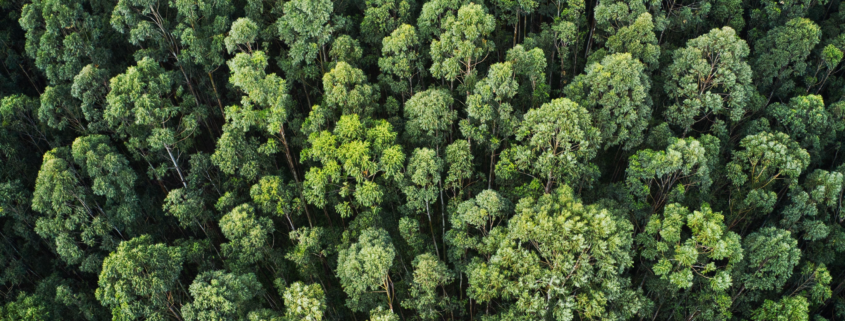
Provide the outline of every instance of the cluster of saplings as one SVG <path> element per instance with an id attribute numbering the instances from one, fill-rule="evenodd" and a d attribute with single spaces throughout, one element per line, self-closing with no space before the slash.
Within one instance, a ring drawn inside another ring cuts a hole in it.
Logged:
<path id="1" fill-rule="evenodd" d="M 838 0 L 249 0 L 2 0 L 0 8 L 0 320 L 246 320 L 250 321 L 389 320 L 842 320 L 845 316 L 845 62 L 845 5 Z"/>

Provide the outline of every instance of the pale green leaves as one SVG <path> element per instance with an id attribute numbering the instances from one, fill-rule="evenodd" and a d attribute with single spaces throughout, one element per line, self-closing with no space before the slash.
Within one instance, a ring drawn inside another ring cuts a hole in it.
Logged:
<path id="1" fill-rule="evenodd" d="M 239 50 L 251 53 L 253 48 L 252 48 L 260 31 L 257 24 L 248 18 L 238 18 L 232 25 L 228 36 L 224 40 L 228 52 L 233 53 L 236 49 Z"/>
<path id="2" fill-rule="evenodd" d="M 644 133 L 652 112 L 652 101 L 648 94 L 651 84 L 648 76 L 644 73 L 645 67 L 641 62 L 635 59 L 628 53 L 608 55 L 600 63 L 595 63 L 587 67 L 586 74 L 577 76 L 570 85 L 565 88 L 567 95 L 592 112 L 594 122 L 601 131 L 604 148 L 621 145 L 626 150 L 636 147 L 644 140 Z"/>
<path id="3" fill-rule="evenodd" d="M 442 32 L 437 40 L 433 40 L 431 44 L 431 56 L 433 61 L 430 71 L 435 78 L 442 78 L 451 81 L 460 80 L 462 83 L 474 75 L 475 66 L 479 64 L 494 47 L 493 41 L 487 39 L 495 28 L 495 20 L 493 16 L 486 13 L 481 5 L 471 3 L 461 7 L 458 11 L 457 16 L 448 15 L 441 23 Z"/>
<path id="4" fill-rule="evenodd" d="M 723 115 L 732 122 L 738 122 L 750 108 L 750 103 L 753 93 L 751 82 L 751 67 L 744 61 L 750 51 L 745 41 L 739 38 L 731 27 L 725 27 L 721 29 L 714 29 L 708 33 L 687 42 L 687 47 L 675 51 L 672 64 L 666 71 L 665 93 L 676 102 L 669 106 L 664 115 L 669 122 L 688 131 L 693 124 L 710 115 Z"/>
<path id="5" fill-rule="evenodd" d="M 326 308 L 326 300 L 324 292 L 319 284 L 313 284 L 307 285 L 301 282 L 295 282 L 285 289 L 283 295 L 286 307 L 286 317 L 291 320 L 314 321 L 321 321 L 323 318 L 323 312 Z"/>
<path id="6" fill-rule="evenodd" d="M 363 298 L 368 292 L 379 291 L 386 293 L 388 304 L 392 304 L 392 283 L 388 274 L 390 268 L 396 255 L 392 242 L 386 231 L 379 229 L 370 228 L 362 232 L 357 242 L 352 244 L 349 249 L 339 251 L 337 273 L 344 290 L 348 295 L 347 306 L 354 311 L 365 311 L 366 306 L 375 303 L 372 299 Z"/>
<path id="7" fill-rule="evenodd" d="M 209 271 L 198 275 L 189 288 L 193 301 L 184 305 L 181 309 L 182 314 L 186 321 L 215 320 L 238 320 L 247 314 L 247 303 L 254 297 L 261 293 L 262 287 L 253 273 L 239 275 L 222 271 Z"/>
<path id="8" fill-rule="evenodd" d="M 102 271 L 99 276 L 99 286 L 96 292 L 97 299 L 105 306 L 111 308 L 114 318 L 127 320 L 163 318 L 168 309 L 174 303 L 169 301 L 172 291 L 177 290 L 177 281 L 182 269 L 183 257 L 178 248 L 154 243 L 150 236 L 144 235 L 121 243 L 117 250 L 104 260 Z"/>
<path id="9" fill-rule="evenodd" d="M 452 108 L 454 101 L 448 91 L 440 89 L 431 89 L 414 94 L 405 104 L 404 111 L 406 120 L 405 127 L 407 134 L 411 140 L 419 142 L 431 147 L 438 148 L 446 141 L 452 125 L 457 116 L 457 111 Z"/>
<path id="10" fill-rule="evenodd" d="M 566 98 L 560 98 L 544 104 L 539 108 L 527 111 L 515 138 L 525 143 L 505 151 L 496 166 L 496 175 L 502 179 L 508 179 L 517 171 L 526 173 L 540 180 L 545 181 L 546 193 L 550 192 L 555 182 L 577 183 L 590 177 L 589 161 L 594 157 L 600 145 L 600 132 L 593 124 L 590 115 L 586 109 Z"/>
<path id="11" fill-rule="evenodd" d="M 658 260 L 652 267 L 655 274 L 669 280 L 671 284 L 681 289 L 689 289 L 697 282 L 705 282 L 714 291 L 723 291 L 729 288 L 733 282 L 730 276 L 733 267 L 743 259 L 743 250 L 740 244 L 740 236 L 727 230 L 724 221 L 724 216 L 720 213 L 712 211 L 709 205 L 704 203 L 700 211 L 691 212 L 679 204 L 670 204 L 665 207 L 663 215 L 657 214 L 653 215 L 645 228 L 645 232 L 637 236 L 637 242 L 645 247 L 641 255 L 648 260 Z M 687 228 L 691 231 L 691 236 L 681 232 Z"/>
<path id="12" fill-rule="evenodd" d="M 223 254 L 231 258 L 234 266 L 246 265 L 258 262 L 268 255 L 269 246 L 267 244 L 270 239 L 270 235 L 275 229 L 271 219 L 256 216 L 252 207 L 246 203 L 235 208 L 229 213 L 223 216 L 219 223 L 221 231 L 230 242 L 221 245 Z"/>
<path id="13" fill-rule="evenodd" d="M 376 207 L 380 205 L 384 191 L 381 182 L 392 180 L 396 181 L 402 178 L 401 171 L 406 158 L 400 146 L 395 143 L 396 136 L 390 124 L 383 120 L 364 123 L 360 121 L 357 114 L 340 116 L 333 132 L 326 131 L 311 134 L 309 141 L 310 147 L 302 151 L 302 159 L 318 162 L 321 166 L 314 166 L 305 174 L 304 195 L 308 202 L 322 208 L 329 204 L 329 198 L 354 196 L 355 206 Z M 345 216 L 351 214 L 345 210 L 340 212 Z M 341 203 L 345 208 L 350 205 Z"/>

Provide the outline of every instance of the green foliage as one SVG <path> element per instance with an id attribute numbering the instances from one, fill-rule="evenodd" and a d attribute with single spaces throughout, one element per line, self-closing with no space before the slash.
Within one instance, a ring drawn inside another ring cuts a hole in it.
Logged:
<path id="1" fill-rule="evenodd" d="M 111 309 L 114 319 L 121 320 L 152 319 L 164 319 L 168 313 L 176 314 L 174 309 L 178 309 L 178 302 L 174 301 L 179 295 L 178 277 L 182 270 L 182 263 L 184 259 L 178 248 L 155 242 L 149 235 L 143 235 L 121 243 L 117 250 L 103 260 L 103 267 L 99 277 L 99 286 L 96 291 L 96 297 L 105 306 Z"/>
<path id="2" fill-rule="evenodd" d="M 319 76 L 326 53 L 323 48 L 330 41 L 332 34 L 336 28 L 332 23 L 333 2 L 328 0 L 295 0 L 284 3 L 283 14 L 276 23 L 279 37 L 289 47 L 286 58 L 282 60 L 282 68 L 288 73 L 288 77 L 299 80 L 304 78 L 313 79 Z"/>
<path id="3" fill-rule="evenodd" d="M 410 292 L 410 298 L 402 302 L 403 306 L 410 309 L 415 309 L 421 318 L 425 320 L 432 320 L 443 315 L 445 309 L 449 308 L 449 298 L 439 295 L 437 289 L 438 286 L 442 287 L 454 280 L 454 276 L 448 269 L 446 265 L 435 256 L 429 253 L 419 255 L 415 258 L 412 264 L 414 268 L 413 281 Z"/>
<path id="4" fill-rule="evenodd" d="M 237 320 L 246 314 L 245 305 L 261 291 L 261 286 L 255 275 L 251 273 L 240 275 L 218 271 L 210 271 L 198 275 L 189 288 L 190 294 L 194 299 L 192 303 L 187 303 L 180 309 L 185 320 Z"/>
<path id="5" fill-rule="evenodd" d="M 400 146 L 395 143 L 396 135 L 392 130 L 392 126 L 385 121 L 370 121 L 362 123 L 357 114 L 341 116 L 332 132 L 326 131 L 311 134 L 309 138 L 310 147 L 302 151 L 302 160 L 312 160 L 322 165 L 313 167 L 306 173 L 304 184 L 304 197 L 309 203 L 324 209 L 332 199 L 332 204 L 339 204 L 334 208 L 343 218 L 352 216 L 350 205 L 360 210 L 379 207 L 384 197 L 384 184 L 402 179 L 401 170 L 405 160 L 405 156 Z M 336 197 L 353 201 L 334 202 Z"/>
<path id="6" fill-rule="evenodd" d="M 468 86 L 473 83 L 472 79 L 475 75 L 477 65 L 484 61 L 490 51 L 494 50 L 495 46 L 492 40 L 487 39 L 495 27 L 495 21 L 493 16 L 486 13 L 481 5 L 472 3 L 461 6 L 456 15 L 448 15 L 440 21 L 442 31 L 437 38 L 431 42 L 430 51 L 432 63 L 430 70 L 433 77 L 442 78 L 451 82 L 457 80 Z"/>
<path id="7" fill-rule="evenodd" d="M 789 78 L 803 76 L 807 69 L 806 61 L 811 51 L 820 41 L 821 31 L 819 27 L 809 19 L 803 18 L 796 18 L 788 21 L 785 25 L 774 28 L 767 32 L 766 36 L 756 42 L 755 48 L 759 53 L 755 61 L 757 73 L 756 77 L 762 90 L 768 89 L 772 91 L 788 92 L 795 86 L 793 80 Z"/>
<path id="8" fill-rule="evenodd" d="M 649 205 L 652 213 L 669 202 L 682 201 L 692 191 L 697 189 L 701 195 L 706 195 L 713 182 L 711 175 L 715 166 L 712 161 L 719 152 L 719 139 L 709 135 L 704 135 L 699 139 L 689 138 L 685 139 L 669 138 L 669 145 L 665 151 L 655 151 L 648 149 L 641 150 L 630 157 L 628 167 L 626 171 L 626 185 L 632 195 L 639 206 Z"/>
<path id="9" fill-rule="evenodd" d="M 11 320 L 431 320 L 838 320 L 845 317 L 845 214 L 842 202 L 845 192 L 845 5 L 833 0 L 614 0 L 494 1 L 444 0 L 4 0 L 0 8 L 0 321 Z"/>
<path id="10" fill-rule="evenodd" d="M 262 261 L 264 257 L 270 255 L 267 252 L 268 235 L 274 231 L 273 223 L 268 218 L 258 217 L 254 214 L 254 210 L 249 204 L 244 204 L 234 208 L 230 213 L 223 216 L 220 220 L 220 228 L 223 234 L 230 242 L 221 245 L 222 253 L 231 259 L 234 265 L 250 264 Z"/>
<path id="11" fill-rule="evenodd" d="M 561 98 L 542 105 L 539 109 L 528 110 L 516 134 L 517 140 L 525 141 L 525 145 L 519 145 L 505 151 L 496 166 L 496 174 L 501 179 L 511 178 L 516 172 L 523 173 L 545 182 L 545 192 L 549 194 L 557 182 L 572 184 L 589 180 L 596 170 L 588 162 L 595 156 L 601 141 L 599 129 L 593 126 L 589 111 L 566 98 Z"/>
<path id="12" fill-rule="evenodd" d="M 381 295 L 376 296 L 373 292 L 380 292 L 385 294 L 387 304 L 392 308 L 395 295 L 389 272 L 396 254 L 392 241 L 385 230 L 371 228 L 363 231 L 356 242 L 347 249 L 339 251 L 338 260 L 337 275 L 345 292 L 349 296 L 345 304 L 354 311 L 366 311 L 367 307 L 377 305 L 385 300 L 380 299 Z"/>
<path id="13" fill-rule="evenodd" d="M 378 60 L 378 65 L 383 74 L 391 75 L 389 79 L 386 75 L 390 87 L 394 92 L 403 94 L 403 97 L 406 93 L 413 94 L 414 90 L 414 77 L 418 75 L 424 70 L 424 66 L 421 64 L 419 51 L 420 41 L 415 28 L 407 24 L 402 24 L 382 40 L 382 56 Z M 405 82 L 407 78 L 407 87 Z"/>
<path id="14" fill-rule="evenodd" d="M 95 273 L 99 271 L 102 255 L 98 248 L 108 252 L 116 247 L 119 240 L 130 235 L 124 235 L 121 231 L 132 225 L 138 216 L 138 200 L 134 190 L 135 174 L 128 165 L 128 161 L 110 144 L 107 137 L 99 135 L 76 138 L 71 149 L 57 148 L 46 153 L 36 181 L 32 202 L 32 209 L 43 214 L 36 221 L 35 231 L 43 237 L 53 241 L 57 253 L 66 263 L 74 265 L 81 264 L 81 270 Z"/>
<path id="15" fill-rule="evenodd" d="M 665 93 L 675 102 L 666 109 L 664 116 L 671 124 L 682 127 L 686 133 L 697 122 L 718 115 L 724 116 L 726 121 L 739 122 L 746 113 L 753 110 L 751 102 L 754 91 L 751 85 L 752 70 L 745 59 L 749 54 L 749 48 L 745 41 L 738 37 L 735 30 L 727 26 L 721 29 L 715 29 L 697 38 L 688 41 L 686 47 L 675 51 L 673 55 L 673 61 L 666 71 Z"/>
<path id="16" fill-rule="evenodd" d="M 648 93 L 651 86 L 649 79 L 644 72 L 644 65 L 627 53 L 606 56 L 600 63 L 593 64 L 587 67 L 586 74 L 577 76 L 569 86 L 565 89 L 568 96 L 589 110 L 594 116 L 593 120 L 601 133 L 604 148 L 618 145 L 627 150 L 635 147 L 643 141 L 644 137 L 643 133 L 647 126 L 652 110 L 652 102 Z"/>
<path id="17" fill-rule="evenodd" d="M 507 227 L 495 227 L 482 241 L 492 247 L 489 260 L 474 259 L 467 267 L 469 288 L 468 295 L 481 303 L 500 298 L 512 303 L 503 316 L 531 315 L 535 318 L 574 316 L 585 318 L 614 317 L 631 317 L 630 312 L 639 309 L 632 305 L 620 310 L 613 309 L 616 300 L 630 299 L 634 291 L 624 288 L 628 281 L 622 277 L 622 272 L 633 263 L 629 250 L 632 243 L 632 225 L 612 211 L 595 205 L 586 206 L 573 196 L 571 188 L 564 186 L 536 200 L 529 198 L 522 199 L 516 207 L 516 214 L 508 220 Z M 556 231 L 568 231 L 564 235 Z M 625 304 L 637 304 L 629 301 Z"/>
<path id="18" fill-rule="evenodd" d="M 323 319 L 323 313 L 326 308 L 325 295 L 321 287 L 317 284 L 306 285 L 301 282 L 296 282 L 286 288 L 283 295 L 286 307 L 286 317 L 291 320 L 320 321 Z"/>
<path id="19" fill-rule="evenodd" d="M 743 259 L 743 250 L 740 244 L 740 236 L 728 230 L 724 222 L 724 216 L 718 212 L 713 212 L 708 204 L 703 204 L 701 210 L 692 212 L 681 205 L 672 203 L 666 206 L 663 213 L 652 215 L 643 233 L 638 235 L 637 242 L 643 246 L 642 257 L 654 262 L 652 269 L 655 274 L 680 289 L 689 289 L 695 286 L 718 292 L 726 291 L 733 284 L 731 273 L 737 263 Z M 687 229 L 691 230 L 691 236 L 683 231 Z"/>
<path id="20" fill-rule="evenodd" d="M 440 147 L 446 142 L 448 138 L 457 113 L 453 108 L 454 100 L 448 91 L 440 89 L 430 89 L 425 91 L 416 93 L 406 102 L 404 111 L 406 119 L 405 128 L 406 133 L 412 141 L 418 142 L 427 146 Z"/>

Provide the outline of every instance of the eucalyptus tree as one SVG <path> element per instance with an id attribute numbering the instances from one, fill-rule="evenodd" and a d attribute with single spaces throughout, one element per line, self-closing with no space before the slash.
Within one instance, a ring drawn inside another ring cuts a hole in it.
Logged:
<path id="1" fill-rule="evenodd" d="M 383 120 L 366 119 L 362 121 L 357 114 L 341 116 L 333 131 L 326 130 L 310 135 L 307 148 L 302 151 L 302 161 L 309 160 L 316 164 L 305 174 L 304 185 L 304 196 L 306 201 L 322 209 L 332 206 L 341 217 L 347 218 L 364 211 L 378 211 L 387 191 L 388 185 L 398 183 L 403 177 L 402 171 L 405 160 L 405 155 L 400 145 L 396 144 L 396 134 L 389 123 Z"/>
<path id="2" fill-rule="evenodd" d="M 387 36 L 383 38 L 382 43 L 381 56 L 378 60 L 378 65 L 382 73 L 379 77 L 387 82 L 393 92 L 401 94 L 404 100 L 405 96 L 413 96 L 415 87 L 414 80 L 417 76 L 417 85 L 422 78 L 424 70 L 420 53 L 420 47 L 421 43 L 416 30 L 413 26 L 406 24 L 401 24 Z"/>
<path id="3" fill-rule="evenodd" d="M 786 186 L 794 185 L 798 177 L 809 164 L 809 154 L 787 135 L 779 132 L 775 133 L 764 132 L 746 137 L 739 142 L 741 149 L 737 149 L 732 152 L 732 161 L 726 165 L 725 172 L 731 183 L 730 228 L 748 218 L 771 213 L 779 197 L 774 188 L 782 184 Z"/>
<path id="4" fill-rule="evenodd" d="M 288 47 L 285 58 L 281 61 L 281 68 L 286 71 L 287 77 L 302 82 L 306 95 L 308 91 L 305 83 L 306 79 L 311 80 L 325 72 L 325 65 L 328 61 L 328 53 L 326 47 L 337 27 L 334 22 L 332 13 L 334 8 L 333 2 L 328 0 L 294 0 L 283 4 L 283 13 L 276 23 L 278 34 L 280 38 Z"/>
<path id="5" fill-rule="evenodd" d="M 110 80 L 110 91 L 106 97 L 108 105 L 104 112 L 104 117 L 111 129 L 126 141 L 126 145 L 135 156 L 149 165 L 148 173 L 162 180 L 168 172 L 175 172 L 182 187 L 188 187 L 182 167 L 182 156 L 188 152 L 200 130 L 199 125 L 203 118 L 207 116 L 207 110 L 197 105 L 190 95 L 185 93 L 177 81 L 178 77 L 176 71 L 166 71 L 156 60 L 146 57 L 133 66 L 128 68 L 125 73 L 116 76 Z"/>
<path id="6" fill-rule="evenodd" d="M 587 67 L 586 74 L 577 76 L 565 89 L 566 95 L 586 108 L 596 116 L 592 119 L 596 125 L 600 129 L 604 148 L 619 146 L 625 150 L 629 150 L 639 145 L 644 139 L 644 132 L 647 127 L 652 111 L 652 101 L 648 93 L 651 87 L 651 82 L 645 72 L 645 66 L 628 53 L 621 53 L 607 56 L 599 63 L 595 63 Z"/>
<path id="7" fill-rule="evenodd" d="M 247 270 L 249 266 L 271 258 L 271 240 L 275 227 L 270 219 L 257 216 L 252 206 L 244 204 L 234 208 L 231 212 L 225 215 L 220 220 L 219 225 L 223 235 L 230 241 L 221 245 L 222 254 L 226 256 L 231 269 L 235 271 Z"/>
<path id="8" fill-rule="evenodd" d="M 486 147 L 490 154 L 488 182 L 488 190 L 492 185 L 493 176 L 497 151 L 513 133 L 520 122 L 515 114 L 511 100 L 516 94 L 519 86 L 515 78 L 512 62 L 492 64 L 487 76 L 476 84 L 473 94 L 467 97 L 467 119 L 460 120 L 460 128 L 462 133 L 470 142 L 474 141 Z"/>
<path id="9" fill-rule="evenodd" d="M 486 13 L 481 5 L 472 3 L 461 6 L 456 15 L 446 15 L 441 21 L 441 31 L 438 37 L 431 42 L 430 51 L 432 62 L 430 70 L 432 76 L 449 82 L 452 89 L 456 80 L 461 84 L 468 95 L 474 84 L 477 70 L 476 66 L 483 62 L 495 48 L 494 42 L 489 38 L 495 27 L 495 20 L 493 16 Z"/>
<path id="10" fill-rule="evenodd" d="M 767 112 L 775 123 L 775 128 L 784 132 L 797 142 L 812 155 L 813 161 L 818 161 L 823 154 L 823 150 L 836 140 L 837 135 L 845 129 L 845 115 L 842 103 L 829 104 L 827 107 L 821 95 L 808 95 L 806 96 L 796 96 L 790 99 L 787 104 L 773 103 L 767 108 Z"/>
<path id="11" fill-rule="evenodd" d="M 106 77 L 117 68 L 113 50 L 121 44 L 109 24 L 112 5 L 107 3 L 90 3 L 80 0 L 67 1 L 49 0 L 39 0 L 21 5 L 19 23 L 25 32 L 25 42 L 26 54 L 32 59 L 35 66 L 46 76 L 47 84 L 43 94 L 37 88 L 42 104 L 38 111 L 39 119 L 51 127 L 59 129 L 69 128 L 82 133 L 96 133 L 102 129 L 102 116 L 95 110 L 102 108 L 102 98 L 98 107 L 92 111 L 90 97 L 88 102 L 83 102 L 85 93 L 101 91 L 104 87 L 101 82 L 86 83 L 84 79 L 76 79 L 87 73 L 84 69 L 95 70 L 99 78 Z M 34 76 L 22 69 L 30 83 Z M 16 69 L 24 66 L 17 64 Z"/>
<path id="12" fill-rule="evenodd" d="M 414 268 L 413 279 L 410 290 L 409 298 L 401 302 L 403 307 L 416 310 L 421 319 L 426 320 L 433 320 L 439 317 L 444 317 L 453 305 L 452 300 L 446 293 L 444 287 L 455 280 L 455 275 L 450 271 L 445 263 L 429 253 L 417 255 L 412 264 Z M 438 293 L 438 286 L 445 291 Z"/>
<path id="13" fill-rule="evenodd" d="M 185 294 L 178 277 L 182 271 L 183 255 L 178 248 L 155 242 L 149 235 L 143 235 L 127 241 L 122 242 L 118 248 L 103 261 L 103 268 L 99 275 L 98 287 L 96 291 L 96 297 L 105 306 L 111 309 L 112 315 L 115 319 L 133 320 L 144 319 L 166 319 L 171 315 L 178 320 L 182 319 L 179 311 L 180 301 Z"/>
<path id="14" fill-rule="evenodd" d="M 807 61 L 811 52 L 819 42 L 822 34 L 821 29 L 811 20 L 804 18 L 796 18 L 788 21 L 785 25 L 776 27 L 767 32 L 765 37 L 758 40 L 755 44 L 756 56 L 754 60 L 755 79 L 758 84 L 758 88 L 763 92 L 769 92 L 768 96 L 770 101 L 775 93 L 786 94 L 796 87 L 795 78 L 803 77 L 808 70 Z"/>
<path id="15" fill-rule="evenodd" d="M 357 242 L 353 243 L 349 248 L 339 251 L 338 259 L 337 274 L 343 288 L 347 295 L 346 305 L 354 311 L 366 311 L 376 306 L 387 304 L 389 310 L 393 311 L 393 303 L 396 299 L 396 292 L 393 280 L 390 276 L 390 270 L 396 255 L 390 236 L 382 229 L 370 228 L 363 231 L 358 238 Z"/>
<path id="16" fill-rule="evenodd" d="M 565 185 L 536 199 L 528 197 L 519 201 L 513 217 L 507 219 L 507 225 L 494 226 L 481 240 L 483 257 L 474 258 L 466 267 L 469 287 L 467 291 L 468 296 L 487 306 L 484 313 L 489 315 L 494 308 L 501 320 L 521 317 L 566 319 L 571 318 L 633 318 L 642 307 L 643 301 L 629 286 L 630 282 L 622 272 L 633 263 L 629 249 L 633 242 L 631 224 L 617 211 L 596 205 L 583 205 L 573 194 L 572 189 Z M 497 304 L 488 304 L 495 300 Z"/>
<path id="17" fill-rule="evenodd" d="M 703 135 L 699 139 L 691 138 L 680 139 L 671 138 L 665 151 L 656 151 L 648 149 L 640 150 L 629 158 L 629 163 L 626 173 L 626 184 L 638 207 L 649 207 L 649 213 L 657 213 L 660 208 L 669 203 L 683 202 L 694 197 L 696 190 L 701 201 L 708 194 L 714 179 L 714 173 L 717 169 L 715 162 L 719 154 L 719 139 L 709 135 Z"/>
<path id="18" fill-rule="evenodd" d="M 200 101 L 207 105 L 205 97 L 206 93 L 213 93 L 217 106 L 222 109 L 221 97 L 214 80 L 212 73 L 224 63 L 224 37 L 231 24 L 230 17 L 234 10 L 233 4 L 229 1 L 212 1 L 204 0 L 192 1 L 160 0 L 119 0 L 114 7 L 110 21 L 111 25 L 119 32 L 127 35 L 130 43 L 141 48 L 135 54 L 136 61 L 148 56 L 157 61 L 173 60 L 179 69 L 196 105 L 200 105 Z M 211 91 L 206 88 L 198 88 L 194 84 L 207 77 L 211 80 Z"/>
<path id="19" fill-rule="evenodd" d="M 402 25 L 410 22 L 412 18 L 412 14 L 416 3 L 412 0 L 365 0 L 364 4 L 366 7 L 360 28 L 362 33 L 361 37 L 363 41 L 373 44 L 376 49 L 384 38 L 396 30 Z"/>
<path id="20" fill-rule="evenodd" d="M 739 122 L 746 114 L 756 108 L 752 102 L 755 93 L 752 83 L 752 71 L 745 59 L 749 54 L 749 48 L 745 41 L 738 37 L 735 30 L 729 27 L 723 27 L 688 41 L 685 47 L 674 52 L 672 64 L 665 71 L 666 79 L 664 89 L 669 98 L 674 101 L 663 114 L 669 123 L 681 127 L 685 133 L 689 132 L 696 123 L 707 120 L 711 123 Z M 724 117 L 715 119 L 718 115 Z"/>
<path id="21" fill-rule="evenodd" d="M 34 228 L 37 233 L 54 244 L 56 252 L 62 260 L 71 265 L 79 265 L 82 272 L 97 273 L 100 269 L 104 253 L 114 250 L 119 242 L 133 237 L 130 232 L 140 218 L 138 199 L 134 189 L 136 178 L 135 172 L 130 168 L 127 159 L 110 144 L 108 137 L 100 135 L 77 137 L 71 148 L 61 147 L 45 153 L 32 196 L 32 209 L 44 215 L 38 217 Z"/>
<path id="22" fill-rule="evenodd" d="M 686 317 L 701 315 L 710 318 L 723 318 L 728 315 L 731 299 L 729 289 L 737 280 L 733 279 L 732 275 L 744 258 L 740 235 L 730 231 L 725 222 L 725 217 L 719 212 L 714 212 L 707 203 L 703 203 L 700 210 L 692 211 L 679 204 L 674 203 L 665 206 L 662 213 L 652 215 L 645 228 L 645 232 L 637 235 L 637 243 L 644 248 L 640 255 L 650 263 L 655 276 L 659 277 L 659 281 L 651 284 L 652 289 L 656 291 L 666 291 L 661 298 L 661 304 L 675 305 L 671 302 L 686 301 L 678 305 Z"/>
<path id="23" fill-rule="evenodd" d="M 217 270 L 202 273 L 197 276 L 188 289 L 194 301 L 184 304 L 181 308 L 181 313 L 185 320 L 239 320 L 249 313 L 250 301 L 262 291 L 262 287 L 253 273 L 249 273 L 240 275 Z"/>
<path id="24" fill-rule="evenodd" d="M 406 175 L 408 182 L 403 191 L 407 198 L 407 202 L 406 206 L 415 211 L 421 211 L 423 208 L 428 218 L 434 246 L 437 255 L 440 256 L 440 252 L 437 244 L 433 226 L 431 204 L 438 199 L 438 194 L 442 196 L 439 185 L 441 181 L 441 174 L 443 166 L 442 159 L 436 155 L 435 151 L 427 148 L 415 149 L 409 161 L 406 171 Z M 445 212 L 440 214 L 446 216 Z M 443 222 L 445 225 L 445 216 Z"/>
<path id="25" fill-rule="evenodd" d="M 499 179 L 511 179 L 517 173 L 528 176 L 543 183 L 545 193 L 551 193 L 556 185 L 589 182 L 590 178 L 596 176 L 597 168 L 589 162 L 595 156 L 601 141 L 599 129 L 594 126 L 589 113 L 586 109 L 566 98 L 559 98 L 543 105 L 537 109 L 532 109 L 525 113 L 524 118 L 516 132 L 516 139 L 522 142 L 503 152 L 501 158 L 496 165 L 496 174 Z"/>
<path id="26" fill-rule="evenodd" d="M 301 282 L 296 282 L 285 288 L 283 296 L 285 301 L 286 310 L 285 315 L 289 320 L 322 321 L 326 308 L 326 299 L 323 291 L 319 284 L 305 284 Z"/>

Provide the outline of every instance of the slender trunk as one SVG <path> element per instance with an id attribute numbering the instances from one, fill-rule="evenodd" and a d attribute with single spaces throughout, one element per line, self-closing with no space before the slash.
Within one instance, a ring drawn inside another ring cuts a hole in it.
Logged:
<path id="1" fill-rule="evenodd" d="M 299 184 L 301 183 L 298 177 L 296 167 L 290 152 L 289 146 L 287 142 L 285 132 L 284 125 L 282 125 L 279 131 L 281 141 L 285 149 L 285 155 L 291 172 L 296 183 Z M 307 205 L 303 206 L 303 208 L 305 211 L 310 227 L 313 227 L 313 225 Z M 300 198 L 305 199 L 301 191 L 300 192 Z"/>
<path id="2" fill-rule="evenodd" d="M 182 186 L 186 188 L 188 187 L 186 182 L 180 169 L 175 159 L 169 146 L 165 145 L 165 148 L 176 170 L 181 182 L 184 185 Z"/>
<path id="3" fill-rule="evenodd" d="M 492 189 L 492 182 L 493 180 L 494 166 L 495 150 L 494 148 L 491 152 L 490 159 L 490 164 L 488 182 L 488 189 Z"/>
<path id="4" fill-rule="evenodd" d="M 436 252 L 437 256 L 440 257 L 439 250 L 436 239 L 436 236 L 433 229 L 433 225 L 431 216 L 429 203 L 430 202 L 426 201 L 426 212 L 429 219 L 430 230 L 432 235 L 432 239 Z"/>
<path id="5" fill-rule="evenodd" d="M 216 85 L 213 79 L 211 72 L 207 72 L 212 85 L 213 91 L 214 91 L 216 100 L 217 100 L 218 106 L 221 112 L 221 115 L 225 117 L 225 113 L 217 90 Z"/>

